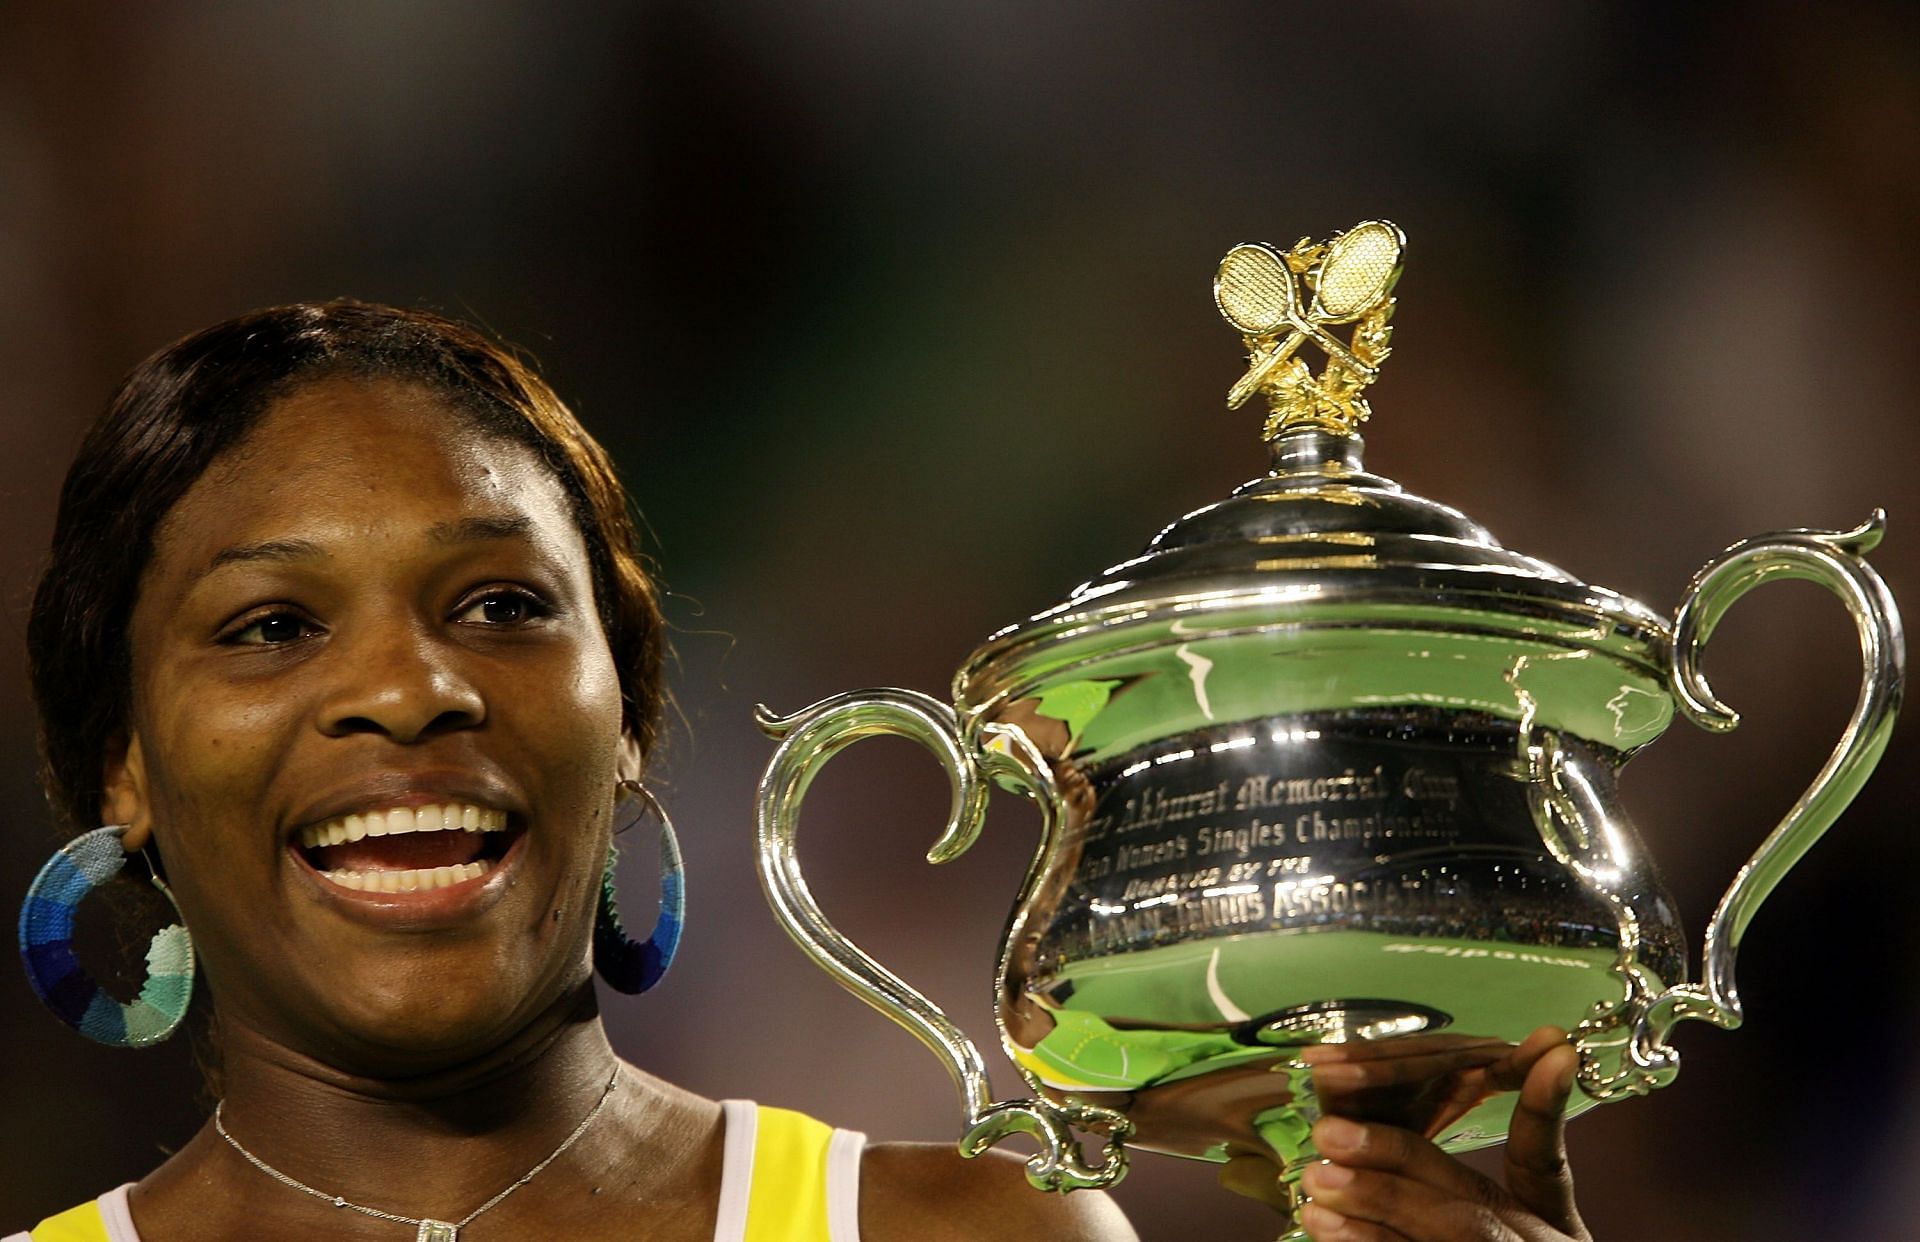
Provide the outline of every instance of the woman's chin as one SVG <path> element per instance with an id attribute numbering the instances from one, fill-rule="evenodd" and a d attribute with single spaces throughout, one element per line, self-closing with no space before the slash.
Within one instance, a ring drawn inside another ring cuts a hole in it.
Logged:
<path id="1" fill-rule="evenodd" d="M 568 972 L 573 978 L 546 983 L 500 966 L 498 957 L 463 968 L 448 962 L 424 963 L 369 962 L 365 972 L 346 971 L 333 977 L 320 1013 L 306 1034 L 291 1036 L 316 1058 L 344 1071 L 378 1077 L 416 1075 L 453 1067 L 549 1039 L 573 1021 L 571 1015 L 584 1004 L 591 1013 L 591 977 L 584 968 Z"/>

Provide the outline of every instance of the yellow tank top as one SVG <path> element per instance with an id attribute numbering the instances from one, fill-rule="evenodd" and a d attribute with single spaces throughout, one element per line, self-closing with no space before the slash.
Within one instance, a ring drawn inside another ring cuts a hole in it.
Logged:
<path id="1" fill-rule="evenodd" d="M 859 1171 L 865 1135 L 833 1128 L 797 1112 L 732 1100 L 721 1102 L 725 1118 L 724 1161 L 715 1242 L 858 1242 Z M 0 1242 L 140 1242 L 127 1208 L 127 1185 L 42 1222 L 28 1233 L 11 1235 Z"/>
<path id="2" fill-rule="evenodd" d="M 131 1222 L 127 1220 L 125 1229 L 109 1230 L 102 1208 L 117 1204 L 124 1215 L 127 1185 L 96 1200 L 86 1203 L 42 1221 L 27 1234 L 12 1234 L 3 1242 L 21 1242 L 28 1239 L 32 1242 L 121 1242 L 122 1238 L 138 1239 L 131 1232 Z"/>

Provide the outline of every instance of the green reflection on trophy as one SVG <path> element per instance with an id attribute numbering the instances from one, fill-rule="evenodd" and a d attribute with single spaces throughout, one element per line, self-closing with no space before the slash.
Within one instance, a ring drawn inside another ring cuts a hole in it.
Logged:
<path id="1" fill-rule="evenodd" d="M 1542 1024 L 1570 1028 L 1582 1059 L 1572 1112 L 1671 1082 L 1680 1063 L 1666 1036 L 1684 1018 L 1739 1025 L 1734 958 L 1753 911 L 1856 794 L 1887 744 L 1904 676 L 1901 622 L 1885 584 L 1863 558 L 1881 539 L 1883 514 L 1850 532 L 1785 531 L 1742 541 L 1708 562 L 1687 589 L 1675 619 L 1504 547 L 1464 515 L 1366 471 L 1357 428 L 1371 413 L 1363 394 L 1385 357 L 1405 238 L 1394 224 L 1370 220 L 1324 242 L 1235 246 L 1217 273 L 1214 300 L 1249 352 L 1229 406 L 1265 396 L 1271 467 L 1231 496 L 1166 526 L 1139 555 L 1085 582 L 1060 603 L 990 637 L 958 671 L 949 703 L 897 688 L 843 694 L 761 725 L 781 742 L 759 789 L 759 868 L 775 914 L 803 948 L 847 987 L 915 1033 L 953 1072 L 967 1116 L 961 1151 L 973 1155 L 1014 1132 L 1039 1140 L 1028 1177 L 1048 1190 L 1110 1185 L 1124 1173 L 1127 1146 L 1213 1161 L 1258 1152 L 1293 1176 L 1313 1157 L 1307 1132 L 1324 1109 L 1408 1125 L 1456 1151 L 1504 1139 L 1514 1099 L 1482 1088 L 1487 1062 Z M 993 1102 L 979 1051 L 936 1006 L 837 933 L 809 895 L 793 849 L 800 803 L 816 770 L 850 741 L 884 732 L 924 743 L 953 777 L 952 812 L 928 859 L 947 862 L 972 844 L 995 784 L 1039 803 L 1042 841 L 1012 911 L 996 979 L 1001 1042 L 1033 1090 L 1029 1099 Z M 1825 767 L 1738 875 L 1709 922 L 1699 971 L 1692 971 L 1679 916 L 1615 791 L 1619 768 L 1679 713 L 1713 731 L 1738 723 L 1701 674 L 1702 650 L 1726 609 L 1755 585 L 1782 577 L 1815 581 L 1838 595 L 1855 622 L 1865 671 L 1856 709 Z M 1364 1042 L 1370 1056 L 1404 1057 L 1404 1089 L 1350 1101 L 1317 1095 L 1303 1048 Z M 1310 345 L 1326 358 L 1317 374 L 1300 354 Z"/>

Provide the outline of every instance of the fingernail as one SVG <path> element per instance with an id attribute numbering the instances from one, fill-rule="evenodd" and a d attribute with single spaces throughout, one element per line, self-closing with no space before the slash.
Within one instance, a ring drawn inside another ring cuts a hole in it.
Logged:
<path id="1" fill-rule="evenodd" d="M 1361 1151 L 1365 1144 L 1365 1128 L 1341 1117 L 1324 1117 L 1313 1127 L 1313 1139 L 1324 1150 Z"/>
<path id="2" fill-rule="evenodd" d="M 1308 1166 L 1302 1173 L 1302 1179 L 1310 1194 L 1346 1186 L 1354 1179 L 1354 1172 L 1351 1168 L 1323 1161 Z"/>
<path id="3" fill-rule="evenodd" d="M 1353 1089 L 1363 1086 L 1368 1075 L 1364 1067 L 1352 1064 L 1330 1063 L 1314 1066 L 1313 1079 L 1316 1088 L 1323 1090 Z"/>
<path id="4" fill-rule="evenodd" d="M 1346 1218 L 1328 1208 L 1315 1203 L 1307 1203 L 1301 1209 L 1301 1223 L 1312 1235 L 1329 1234 L 1339 1229 L 1346 1224 Z"/>

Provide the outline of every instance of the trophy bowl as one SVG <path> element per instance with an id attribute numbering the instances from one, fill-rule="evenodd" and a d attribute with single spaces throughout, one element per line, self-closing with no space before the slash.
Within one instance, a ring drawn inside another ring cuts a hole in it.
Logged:
<path id="1" fill-rule="evenodd" d="M 1226 499 L 1171 523 L 1137 556 L 1080 585 L 1062 602 L 990 637 L 958 670 L 950 703 L 898 688 L 843 694 L 761 725 L 781 741 L 758 791 L 762 883 L 781 924 L 831 975 L 917 1035 L 952 1071 L 967 1115 L 960 1149 L 971 1156 L 1014 1132 L 1039 1140 L 1027 1175 L 1045 1190 L 1112 1185 L 1131 1147 L 1213 1162 L 1253 1153 L 1275 1161 L 1289 1186 L 1314 1157 L 1309 1128 L 1327 1110 L 1405 1125 L 1458 1152 L 1505 1138 L 1515 1097 L 1485 1089 L 1485 1067 L 1542 1024 L 1568 1028 L 1581 1060 L 1570 1113 L 1667 1084 L 1679 1070 L 1667 1033 L 1683 1018 L 1739 1025 L 1735 954 L 1753 911 L 1856 794 L 1886 746 L 1901 691 L 1904 651 L 1897 609 L 1865 556 L 1881 539 L 1883 514 L 1847 532 L 1788 531 L 1741 541 L 1708 562 L 1685 591 L 1674 619 L 1502 546 L 1468 517 L 1365 470 L 1357 427 L 1370 413 L 1362 393 L 1384 359 L 1404 237 L 1390 222 L 1368 221 L 1324 243 L 1235 247 L 1216 276 L 1216 305 L 1245 338 L 1250 361 L 1228 404 L 1266 395 L 1271 468 Z M 847 743 L 882 732 L 923 742 L 950 772 L 955 798 L 930 862 L 951 860 L 975 840 L 993 784 L 1038 802 L 1042 839 L 1011 912 L 994 984 L 1001 1044 L 1033 1091 L 1029 1099 L 993 1102 L 979 1051 L 940 1009 L 837 932 L 809 895 L 794 849 L 799 810 L 812 775 Z M 1813 784 L 1764 840 L 1713 913 L 1696 973 L 1676 908 L 1615 793 L 1620 767 L 1680 714 L 1713 731 L 1738 723 L 1700 671 L 1704 647 L 1725 610 L 1755 585 L 1782 577 L 1817 581 L 1838 596 L 1857 625 L 1864 677 L 1852 720 Z M 1395 1058 L 1397 1086 L 1342 1100 L 1316 1091 L 1305 1047 L 1364 1044 L 1368 1059 Z M 1317 376 L 1298 355 L 1309 342 L 1327 355 Z"/>

